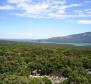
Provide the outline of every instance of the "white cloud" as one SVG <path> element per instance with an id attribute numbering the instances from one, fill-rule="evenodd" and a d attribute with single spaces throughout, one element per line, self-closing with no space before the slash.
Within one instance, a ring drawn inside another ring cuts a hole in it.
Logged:
<path id="1" fill-rule="evenodd" d="M 64 9 L 73 7 L 77 7 L 81 5 L 79 4 L 72 4 L 68 5 L 64 5 L 60 8 Z"/>
<path id="2" fill-rule="evenodd" d="M 24 3 L 30 0 L 7 0 L 8 3 L 17 4 L 22 3 Z"/>
<path id="3" fill-rule="evenodd" d="M 79 17 L 89 17 L 90 19 L 91 15 L 91 9 L 85 8 L 87 9 L 79 10 L 74 10 L 75 15 Z"/>
<path id="4" fill-rule="evenodd" d="M 67 2 L 64 0 L 55 0 L 57 1 L 53 0 L 42 0 L 42 2 L 35 3 L 34 4 L 32 0 L 8 0 L 8 3 L 13 4 L 17 5 L 16 6 L 16 9 L 19 9 L 23 11 L 23 13 L 19 13 L 15 15 L 24 16 L 33 17 L 31 16 L 36 17 L 36 16 L 39 17 L 44 17 L 42 16 L 46 17 L 44 16 L 49 17 L 48 15 L 55 14 L 55 11 L 56 13 L 55 17 L 56 16 L 58 12 L 58 17 L 60 13 L 60 15 L 65 14 L 65 9 L 59 9 L 60 6 L 60 8 Z"/>
<path id="5" fill-rule="evenodd" d="M 81 24 L 91 24 L 91 20 L 79 20 L 78 23 Z"/>
<path id="6" fill-rule="evenodd" d="M 75 12 L 75 9 L 74 10 L 70 10 L 72 11 L 68 14 L 67 10 L 69 10 L 71 8 L 75 8 L 81 6 L 83 5 L 80 3 L 73 3 L 67 4 L 67 0 L 37 0 L 37 2 L 36 2 L 33 0 L 7 0 L 8 4 L 14 5 L 16 6 L 16 10 L 20 10 L 22 12 L 18 12 L 18 13 L 14 15 L 20 16 L 24 16 L 36 18 L 58 18 L 62 19 L 65 18 L 63 19 L 74 17 L 85 17 L 90 16 L 91 12 L 91 11 L 88 11 L 86 12 L 82 10 L 78 10 L 81 12 Z"/>
<path id="7" fill-rule="evenodd" d="M 84 12 L 89 15 L 91 15 L 91 8 L 89 9 L 85 9 Z"/>
<path id="8" fill-rule="evenodd" d="M 15 9 L 14 6 L 8 5 L 4 6 L 0 6 L 0 10 L 11 10 Z"/>
<path id="9" fill-rule="evenodd" d="M 24 4 L 26 5 L 21 4 L 23 5 L 19 7 L 23 7 L 21 8 L 25 10 L 25 13 L 30 14 L 39 14 L 46 11 L 48 7 L 48 4 L 42 3 L 44 4 L 34 4 L 36 5 L 28 4 Z"/>

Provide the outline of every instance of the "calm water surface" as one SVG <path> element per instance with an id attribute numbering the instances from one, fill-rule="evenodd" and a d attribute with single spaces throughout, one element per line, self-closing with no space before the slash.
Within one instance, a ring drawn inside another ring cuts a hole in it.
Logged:
<path id="1" fill-rule="evenodd" d="M 42 43 L 48 43 L 61 44 L 68 44 L 78 46 L 91 46 L 91 43 L 61 43 L 49 42 L 39 42 Z"/>

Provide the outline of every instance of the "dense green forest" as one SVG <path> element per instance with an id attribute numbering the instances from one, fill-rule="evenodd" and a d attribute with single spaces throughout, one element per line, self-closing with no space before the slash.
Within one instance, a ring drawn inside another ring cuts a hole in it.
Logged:
<path id="1" fill-rule="evenodd" d="M 29 78 L 29 74 L 30 76 L 34 70 L 37 70 L 39 75 L 43 76 L 45 75 L 50 76 L 52 75 L 55 76 L 68 78 L 62 82 L 59 83 L 62 84 L 91 84 L 91 51 L 91 47 L 74 46 L 70 45 L 48 44 L 41 44 L 35 43 L 37 44 L 31 43 L 1 43 L 0 46 L 0 84 L 52 84 L 51 79 L 50 81 L 47 77 L 41 78 Z"/>

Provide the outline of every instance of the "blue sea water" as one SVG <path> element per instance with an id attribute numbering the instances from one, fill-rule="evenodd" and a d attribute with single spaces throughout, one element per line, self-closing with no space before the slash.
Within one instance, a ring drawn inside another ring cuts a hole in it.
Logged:
<path id="1" fill-rule="evenodd" d="M 91 46 L 91 43 L 73 43 L 73 45 L 78 46 Z"/>
<path id="2" fill-rule="evenodd" d="M 39 42 L 41 43 L 45 43 L 52 44 L 50 43 L 57 44 L 64 44 L 77 46 L 91 46 L 91 43 L 61 43 L 49 42 Z"/>
<path id="3" fill-rule="evenodd" d="M 91 43 L 59 43 L 62 44 L 66 44 L 78 46 L 91 46 Z"/>

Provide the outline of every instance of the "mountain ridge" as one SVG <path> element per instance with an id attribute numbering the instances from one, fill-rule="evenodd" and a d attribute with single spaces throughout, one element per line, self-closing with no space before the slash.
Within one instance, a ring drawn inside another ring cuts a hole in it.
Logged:
<path id="1" fill-rule="evenodd" d="M 4 39 L 2 40 L 1 38 L 0 43 L 5 43 L 18 42 L 28 42 L 41 43 L 91 43 L 91 32 L 85 32 L 85 33 L 71 34 L 72 35 L 62 36 L 54 37 L 46 39 L 39 39 L 35 40 L 31 39 Z"/>
<path id="2" fill-rule="evenodd" d="M 87 32 L 83 33 L 75 34 L 65 36 L 55 37 L 50 38 L 46 39 L 33 40 L 33 42 L 47 42 L 60 43 L 91 43 L 91 32 Z"/>

